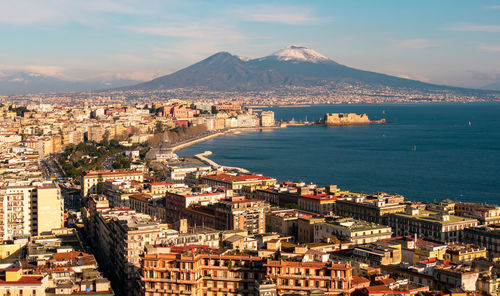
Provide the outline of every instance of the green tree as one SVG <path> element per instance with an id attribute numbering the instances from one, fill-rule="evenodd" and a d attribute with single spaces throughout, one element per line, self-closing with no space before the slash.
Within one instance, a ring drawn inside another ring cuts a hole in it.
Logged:
<path id="1" fill-rule="evenodd" d="M 109 142 L 110 133 L 109 130 L 106 130 L 103 135 L 102 139 L 101 144 L 105 146 L 108 146 Z"/>
<path id="2" fill-rule="evenodd" d="M 98 181 L 96 187 L 97 185 L 96 192 L 99 194 L 103 194 L 104 192 L 104 184 L 102 176 L 102 174 L 99 174 L 98 177 Z"/>
<path id="3" fill-rule="evenodd" d="M 159 121 L 157 121 L 155 125 L 155 129 L 154 133 L 163 133 L 165 130 L 165 126 L 164 128 L 163 122 Z"/>

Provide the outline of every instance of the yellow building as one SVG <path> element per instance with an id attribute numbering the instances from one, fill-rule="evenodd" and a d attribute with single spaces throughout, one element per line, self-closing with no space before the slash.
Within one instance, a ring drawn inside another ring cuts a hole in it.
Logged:
<path id="1" fill-rule="evenodd" d="M 477 258 L 487 258 L 487 252 L 486 248 L 472 245 L 455 245 L 450 247 L 449 247 L 444 256 L 444 258 L 449 260 L 453 263 L 470 262 Z"/>
<path id="2" fill-rule="evenodd" d="M 46 295 L 45 291 L 48 285 L 48 280 L 47 276 L 28 274 L 23 273 L 23 270 L 19 268 L 11 268 L 5 271 L 5 277 L 2 279 L 0 279 L 0 295 L 4 295 L 19 296 L 23 295 L 38 296 L 42 296 Z"/>
<path id="3" fill-rule="evenodd" d="M 8 243 L 0 244 L 0 259 L 3 260 L 10 259 L 15 260 L 21 258 L 22 248 L 26 245 L 27 241 L 27 240 L 22 242 L 14 241 L 14 243 Z"/>
<path id="4" fill-rule="evenodd" d="M 59 189 L 54 183 L 49 183 L 37 188 L 37 193 L 36 198 L 33 198 L 32 209 L 36 207 L 36 215 L 33 215 L 32 224 L 32 231 L 33 235 L 40 235 L 52 231 L 50 230 L 64 227 L 64 202 Z"/>

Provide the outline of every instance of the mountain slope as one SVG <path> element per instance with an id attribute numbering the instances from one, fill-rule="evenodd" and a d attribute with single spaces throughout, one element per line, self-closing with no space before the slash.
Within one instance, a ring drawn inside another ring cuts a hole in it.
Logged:
<path id="1" fill-rule="evenodd" d="M 440 86 L 378 73 L 351 68 L 340 64 L 311 49 L 298 46 L 288 46 L 287 48 L 280 50 L 269 56 L 249 60 L 224 52 L 217 53 L 201 61 L 174 73 L 157 78 L 151 81 L 124 88 L 128 90 L 154 90 L 184 88 L 195 88 L 220 91 L 242 91 L 265 90 L 285 86 L 333 86 L 339 83 L 344 83 L 370 85 L 381 85 L 393 87 L 424 89 L 443 89 L 452 87 Z"/>
<path id="2" fill-rule="evenodd" d="M 139 81 L 119 79 L 98 80 L 96 79 L 92 80 L 70 81 L 57 78 L 37 73 L 27 72 L 11 72 L 0 76 L 0 94 L 7 95 L 13 95 L 35 93 L 56 93 L 67 92 L 90 91 L 98 89 L 106 89 L 112 87 L 121 87 L 137 83 Z"/>
<path id="3" fill-rule="evenodd" d="M 482 87 L 482 89 L 489 90 L 493 90 L 500 91 L 500 81 L 498 81 L 496 82 L 491 84 L 485 85 L 487 86 Z"/>

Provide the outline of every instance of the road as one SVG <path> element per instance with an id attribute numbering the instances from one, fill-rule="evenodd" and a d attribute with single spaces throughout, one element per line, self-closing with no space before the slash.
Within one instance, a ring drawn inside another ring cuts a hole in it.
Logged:
<path id="1" fill-rule="evenodd" d="M 64 178 L 65 176 L 64 172 L 61 169 L 56 162 L 55 157 L 57 156 L 51 155 L 50 156 L 43 158 L 40 162 L 41 169 L 44 176 L 44 177 L 48 179 L 53 178 Z"/>

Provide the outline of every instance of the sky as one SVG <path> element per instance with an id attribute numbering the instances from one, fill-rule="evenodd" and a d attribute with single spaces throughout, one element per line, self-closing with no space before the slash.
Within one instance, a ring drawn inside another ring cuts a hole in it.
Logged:
<path id="1" fill-rule="evenodd" d="M 179 70 L 220 51 L 226 51 L 236 55 L 254 58 L 268 55 L 291 44 L 309 47 L 339 63 L 352 67 L 435 83 L 469 87 L 480 87 L 500 80 L 500 0 L 461 0 L 405 1 L 397 0 L 255 1 L 119 0 L 0 0 L 0 76 L 15 71 L 35 72 L 69 80 L 122 78 L 126 79 L 147 80 Z"/>

